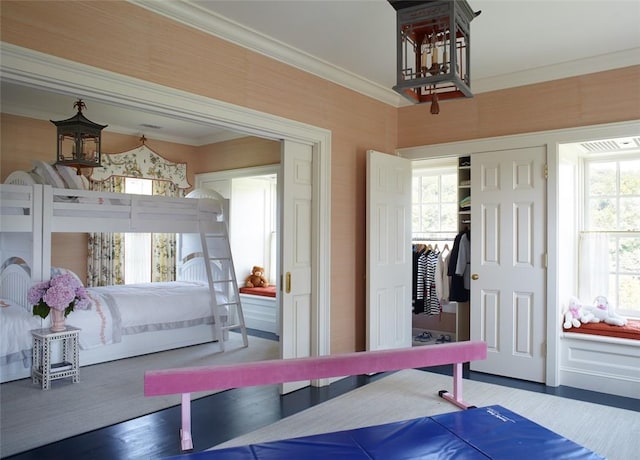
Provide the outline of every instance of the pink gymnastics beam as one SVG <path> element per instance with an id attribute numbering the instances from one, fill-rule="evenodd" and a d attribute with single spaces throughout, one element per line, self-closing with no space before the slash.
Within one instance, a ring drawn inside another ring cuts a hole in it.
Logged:
<path id="1" fill-rule="evenodd" d="M 272 384 L 365 374 L 450 364 L 454 364 L 453 381 L 453 395 L 444 389 L 438 393 L 441 397 L 464 409 L 470 407 L 462 398 L 462 364 L 470 361 L 486 359 L 487 353 L 487 344 L 481 341 L 459 342 L 399 349 L 369 351 L 313 357 L 270 360 L 245 363 L 180 368 L 146 371 L 144 378 L 144 396 L 155 396 L 177 394 L 182 394 L 182 417 L 181 440 L 182 450 L 193 449 L 191 436 L 190 393 L 203 391 L 220 390 Z"/>

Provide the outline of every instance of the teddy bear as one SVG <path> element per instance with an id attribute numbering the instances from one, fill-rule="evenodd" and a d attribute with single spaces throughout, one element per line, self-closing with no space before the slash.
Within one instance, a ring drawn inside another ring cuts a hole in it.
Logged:
<path id="1" fill-rule="evenodd" d="M 563 325 L 564 329 L 579 328 L 582 324 L 591 323 L 597 323 L 601 321 L 593 314 L 587 311 L 578 300 L 577 298 L 573 297 L 569 300 L 569 305 L 564 315 L 564 321 Z"/>
<path id="2" fill-rule="evenodd" d="M 610 304 L 605 296 L 597 296 L 592 306 L 586 306 L 586 310 L 593 314 L 597 318 L 607 324 L 618 326 L 623 326 L 627 324 L 627 319 L 617 314 L 614 307 Z"/>
<path id="3" fill-rule="evenodd" d="M 245 284 L 246 287 L 268 287 L 269 285 L 268 280 L 264 276 L 264 268 L 259 266 L 253 266 L 251 273 L 247 278 Z"/>

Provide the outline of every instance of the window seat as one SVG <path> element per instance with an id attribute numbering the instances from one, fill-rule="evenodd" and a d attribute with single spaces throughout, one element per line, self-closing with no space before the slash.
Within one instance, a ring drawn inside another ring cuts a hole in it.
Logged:
<path id="1" fill-rule="evenodd" d="M 628 320 L 627 326 L 614 326 L 603 323 L 584 324 L 580 327 L 566 330 L 561 334 L 560 347 L 559 384 L 616 395 L 640 399 L 640 319 Z"/>
<path id="2" fill-rule="evenodd" d="M 241 301 L 245 319 L 245 323 L 248 328 L 270 332 L 279 335 L 278 319 L 279 315 L 278 309 L 276 303 L 276 286 L 272 285 L 267 287 L 243 287 L 239 289 Z"/>
<path id="3" fill-rule="evenodd" d="M 577 328 L 564 329 L 564 332 L 578 333 L 585 334 L 597 335 L 637 340 L 640 340 L 640 320 L 631 320 L 630 318 L 625 326 L 616 326 L 607 324 L 603 322 L 599 323 L 592 323 L 584 324 Z"/>
<path id="4" fill-rule="evenodd" d="M 268 297 L 276 297 L 276 285 L 272 285 L 267 287 L 241 287 L 239 290 L 240 293 Z"/>

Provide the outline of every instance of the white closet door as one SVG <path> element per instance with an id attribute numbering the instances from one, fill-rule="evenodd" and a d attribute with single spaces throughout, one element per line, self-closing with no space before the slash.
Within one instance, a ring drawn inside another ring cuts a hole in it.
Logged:
<path id="1" fill-rule="evenodd" d="M 367 236 L 367 273 L 366 277 L 367 333 L 367 350 L 376 350 L 407 347 L 411 347 L 412 299 L 411 198 L 412 170 L 411 161 L 399 157 L 374 151 L 367 151 L 367 205 L 366 214 Z"/>
<path id="2" fill-rule="evenodd" d="M 546 186 L 544 171 L 546 147 L 525 148 L 474 154 L 471 161 L 472 175 L 471 296 L 471 339 L 487 341 L 489 357 L 485 360 L 471 362 L 471 369 L 488 373 L 539 382 L 545 382 L 546 280 L 545 254 L 546 216 L 545 204 Z"/>

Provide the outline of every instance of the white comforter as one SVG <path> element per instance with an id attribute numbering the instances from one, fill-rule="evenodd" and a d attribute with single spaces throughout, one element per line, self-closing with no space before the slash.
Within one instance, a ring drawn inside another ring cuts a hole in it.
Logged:
<path id="1" fill-rule="evenodd" d="M 29 331 L 33 329 L 43 328 L 48 326 L 48 320 L 42 322 L 39 317 L 34 316 L 23 307 L 7 300 L 0 300 L 0 365 L 4 365 L 16 361 L 22 361 L 25 367 L 29 367 L 31 361 L 32 337 Z"/>
<path id="2" fill-rule="evenodd" d="M 88 288 L 89 295 L 92 300 L 92 306 L 87 310 L 76 310 L 67 317 L 66 323 L 81 329 L 79 341 L 82 350 L 119 342 L 122 336 L 144 332 L 188 327 L 203 324 L 213 324 L 213 320 L 208 283 L 177 281 L 141 284 Z M 218 303 L 224 303 L 225 299 L 222 294 L 218 294 Z"/>

